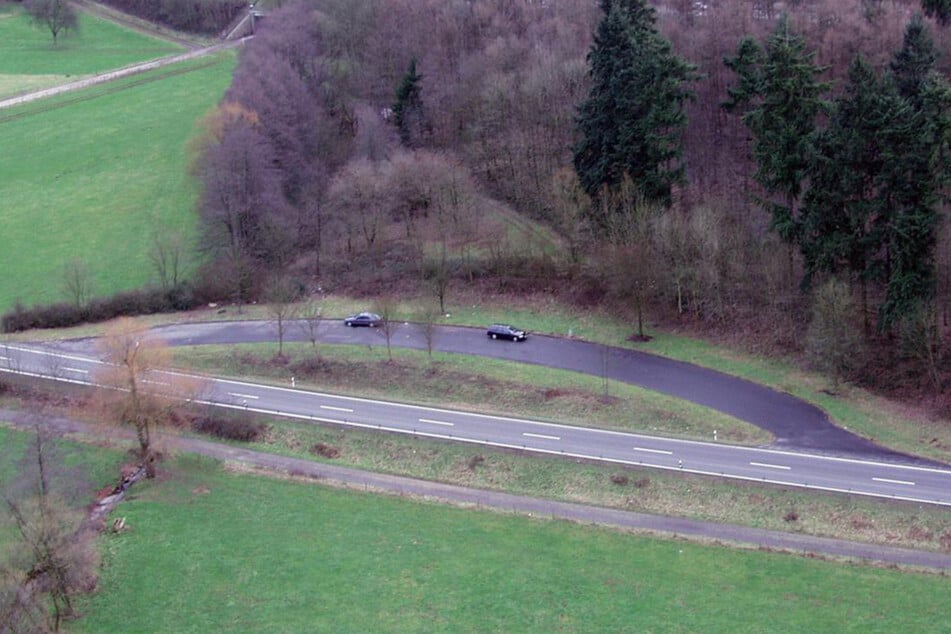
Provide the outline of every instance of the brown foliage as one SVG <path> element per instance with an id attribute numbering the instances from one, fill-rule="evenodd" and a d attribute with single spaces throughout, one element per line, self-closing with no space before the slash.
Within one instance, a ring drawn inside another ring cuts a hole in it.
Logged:
<path id="1" fill-rule="evenodd" d="M 139 456 L 150 478 L 154 476 L 157 456 L 153 443 L 153 435 L 156 428 L 174 423 L 179 419 L 172 415 L 173 409 L 183 401 L 195 399 L 203 388 L 199 380 L 160 372 L 169 365 L 169 352 L 164 343 L 150 336 L 146 327 L 124 317 L 110 327 L 100 341 L 100 350 L 106 362 L 96 377 L 97 382 L 107 388 L 99 392 L 100 408 L 115 423 L 133 426 L 137 436 Z"/>

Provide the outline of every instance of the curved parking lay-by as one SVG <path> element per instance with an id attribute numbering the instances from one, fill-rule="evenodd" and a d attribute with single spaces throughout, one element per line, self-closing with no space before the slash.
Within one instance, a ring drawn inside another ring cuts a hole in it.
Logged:
<path id="1" fill-rule="evenodd" d="M 517 344 L 489 340 L 484 329 L 444 326 L 437 328 L 433 348 L 445 352 L 485 356 L 570 370 L 600 376 L 606 370 L 611 379 L 647 388 L 717 410 L 771 432 L 775 437 L 775 447 L 897 461 L 938 464 L 932 461 L 918 459 L 884 448 L 834 425 L 821 409 L 792 396 L 755 383 L 697 366 L 633 350 L 603 346 L 587 342 L 532 334 L 527 341 Z M 276 340 L 275 324 L 264 321 L 237 321 L 177 324 L 157 327 L 152 332 L 170 345 L 229 344 Z M 319 328 L 318 339 L 325 343 L 384 345 L 384 335 L 377 329 L 347 329 L 338 321 L 327 321 Z M 401 323 L 393 331 L 391 345 L 417 349 L 426 349 L 426 339 L 419 325 Z M 286 339 L 305 340 L 303 328 L 288 327 Z M 70 343 L 76 349 L 90 351 L 90 340 L 78 340 Z"/>

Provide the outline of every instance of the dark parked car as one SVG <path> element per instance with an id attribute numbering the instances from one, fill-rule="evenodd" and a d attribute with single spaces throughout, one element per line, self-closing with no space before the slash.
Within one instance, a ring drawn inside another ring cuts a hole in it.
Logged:
<path id="1" fill-rule="evenodd" d="M 362 326 L 367 327 L 378 327 L 382 325 L 382 319 L 378 314 L 366 312 L 362 312 L 357 314 L 349 316 L 344 319 L 344 325 L 350 327 L 358 327 Z"/>
<path id="2" fill-rule="evenodd" d="M 487 331 L 487 336 L 492 339 L 508 339 L 514 341 L 523 341 L 527 338 L 527 334 L 525 331 L 506 324 L 492 324 Z"/>

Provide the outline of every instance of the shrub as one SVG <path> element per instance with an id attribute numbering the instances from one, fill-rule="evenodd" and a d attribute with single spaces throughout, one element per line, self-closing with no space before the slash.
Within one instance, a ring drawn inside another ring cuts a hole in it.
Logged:
<path id="1" fill-rule="evenodd" d="M 73 326 L 86 322 L 96 322 L 109 320 L 118 317 L 195 309 L 198 304 L 191 286 L 183 284 L 167 290 L 152 287 L 131 291 L 118 292 L 112 296 L 93 298 L 83 308 L 69 303 L 60 303 L 35 306 L 27 310 L 18 302 L 12 311 L 5 314 L 0 319 L 0 329 L 6 333 L 17 332 L 37 328 L 61 328 Z"/>
<path id="2" fill-rule="evenodd" d="M 310 452 L 315 455 L 318 455 L 325 458 L 332 459 L 339 457 L 341 452 L 338 448 L 322 443 L 317 443 L 311 447 Z"/>
<path id="3" fill-rule="evenodd" d="M 243 417 L 221 417 L 210 415 L 192 419 L 191 426 L 194 431 L 219 438 L 244 442 L 256 442 L 267 432 L 266 424 L 256 422 Z"/>

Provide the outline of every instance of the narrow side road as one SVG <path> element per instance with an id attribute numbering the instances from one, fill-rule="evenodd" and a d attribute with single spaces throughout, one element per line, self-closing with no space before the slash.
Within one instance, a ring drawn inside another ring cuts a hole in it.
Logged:
<path id="1" fill-rule="evenodd" d="M 670 395 L 720 411 L 769 431 L 774 435 L 776 448 L 828 453 L 834 455 L 933 465 L 937 463 L 912 457 L 880 446 L 835 425 L 823 410 L 789 394 L 749 381 L 698 366 L 634 350 L 557 337 L 534 335 L 522 343 L 488 340 L 483 329 L 442 325 L 435 330 L 434 349 L 445 352 L 483 356 L 570 370 L 596 376 L 606 375 L 612 379 Z M 277 341 L 276 325 L 267 321 L 188 323 L 156 327 L 151 332 L 169 345 L 227 344 Z M 380 329 L 347 328 L 337 321 L 328 321 L 321 325 L 318 335 L 320 342 L 336 344 L 386 345 Z M 418 324 L 406 323 L 395 327 L 391 340 L 392 346 L 426 350 L 426 338 Z M 64 342 L 68 348 L 94 355 L 94 339 Z M 286 340 L 306 341 L 305 329 L 292 323 L 287 326 Z"/>
<path id="2" fill-rule="evenodd" d="M 951 570 L 951 555 L 774 531 L 603 508 L 489 491 L 365 471 L 254 451 L 193 438 L 163 437 L 164 445 L 179 451 L 195 453 L 268 471 L 302 476 L 355 488 L 415 497 L 548 519 L 557 519 L 651 533 L 669 537 L 681 537 L 748 546 L 762 549 L 942 570 Z M 62 434 L 95 432 L 93 426 L 66 418 L 46 418 L 44 424 Z M 0 418 L 19 427 L 31 428 L 35 416 L 20 411 L 0 410 Z"/>

